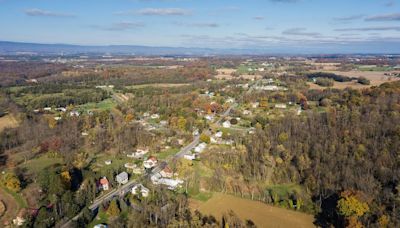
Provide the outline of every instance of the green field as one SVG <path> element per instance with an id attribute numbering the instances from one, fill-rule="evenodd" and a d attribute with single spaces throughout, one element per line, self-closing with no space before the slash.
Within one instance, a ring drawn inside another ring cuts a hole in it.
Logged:
<path id="1" fill-rule="evenodd" d="M 116 104 L 113 99 L 109 98 L 110 99 L 106 99 L 98 103 L 94 103 L 94 102 L 78 106 L 78 110 L 82 112 L 89 111 L 95 111 L 93 110 L 100 111 L 110 110 L 113 109 L 116 105 Z"/>
<path id="2" fill-rule="evenodd" d="M 56 158 L 50 157 L 46 155 L 44 155 L 37 158 L 30 160 L 20 166 L 23 168 L 25 168 L 31 173 L 39 173 L 39 172 L 47 167 L 58 164 L 63 164 L 63 159 L 61 158 Z"/>

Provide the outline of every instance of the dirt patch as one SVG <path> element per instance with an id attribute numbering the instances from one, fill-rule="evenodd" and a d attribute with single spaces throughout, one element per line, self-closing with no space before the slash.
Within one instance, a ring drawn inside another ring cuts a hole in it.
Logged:
<path id="1" fill-rule="evenodd" d="M 323 71 L 327 73 L 332 73 L 349 77 L 356 77 L 354 78 L 364 77 L 368 79 L 371 83 L 368 87 L 374 86 L 378 86 L 386 82 L 397 81 L 395 80 L 400 80 L 400 78 L 399 77 L 384 75 L 387 74 L 396 73 L 400 73 L 399 71 L 345 71 Z M 352 86 L 357 86 L 358 83 L 346 82 Z M 337 86 L 342 87 L 347 84 L 343 83 L 337 84 L 339 85 Z"/>
<path id="2" fill-rule="evenodd" d="M 19 209 L 17 203 L 12 196 L 7 193 L 7 192 L 0 188 L 0 199 L 4 204 L 6 209 L 4 214 L 1 218 L 0 216 L 0 225 L 10 224 L 12 221 L 17 215 Z"/>
<path id="3" fill-rule="evenodd" d="M 15 117 L 9 114 L 10 115 L 6 115 L 0 118 L 0 132 L 4 130 L 6 128 L 14 128 L 18 126 L 18 122 Z"/>
<path id="4" fill-rule="evenodd" d="M 259 227 L 277 227 L 275 228 L 294 227 L 302 228 L 315 227 L 313 224 L 314 216 L 290 210 L 271 206 L 261 202 L 244 199 L 229 195 L 218 193 L 214 193 L 212 198 L 205 202 L 193 200 L 190 201 L 190 207 L 194 210 L 198 210 L 204 214 L 210 214 L 219 219 L 221 218 L 223 213 L 232 210 L 243 220 L 250 219 Z"/>
<path id="5" fill-rule="evenodd" d="M 307 82 L 307 83 L 310 87 L 310 89 L 312 89 L 323 90 L 328 88 L 343 89 L 347 88 L 358 89 L 363 89 L 368 88 L 372 86 L 372 82 L 371 85 L 363 85 L 357 82 L 358 81 L 342 82 L 337 82 L 335 81 L 333 86 L 329 87 L 323 87 L 311 82 Z"/>

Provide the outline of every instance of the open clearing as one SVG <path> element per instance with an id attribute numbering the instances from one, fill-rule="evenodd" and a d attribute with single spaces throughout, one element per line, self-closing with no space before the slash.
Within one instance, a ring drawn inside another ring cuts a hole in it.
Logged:
<path id="1" fill-rule="evenodd" d="M 290 210 L 272 206 L 259 202 L 219 193 L 214 193 L 211 199 L 205 202 L 191 199 L 190 205 L 192 209 L 198 210 L 204 214 L 213 214 L 217 219 L 221 219 L 222 214 L 232 209 L 242 220 L 250 219 L 259 227 L 274 227 L 279 228 L 292 227 L 305 228 L 310 227 L 315 227 L 313 224 L 314 219 L 312 215 L 302 213 Z"/>
<path id="2" fill-rule="evenodd" d="M 6 209 L 5 214 L 1 217 L 0 218 L 0 226 L 1 226 L 7 223 L 10 223 L 17 215 L 19 207 L 14 198 L 4 190 L 0 187 L 0 199 L 5 205 Z"/>
<path id="3" fill-rule="evenodd" d="M 0 118 L 0 132 L 4 130 L 6 128 L 14 128 L 18 126 L 18 122 L 15 118 L 14 116 L 10 115 L 6 115 Z"/>
<path id="4" fill-rule="evenodd" d="M 175 83 L 177 84 L 169 83 L 157 83 L 155 84 L 144 84 L 138 85 L 126 86 L 126 88 L 134 89 L 138 89 L 148 87 L 168 88 L 175 87 L 188 86 L 192 84 L 186 83 Z"/>
<path id="5" fill-rule="evenodd" d="M 360 77 L 364 77 L 371 81 L 370 85 L 364 87 L 378 86 L 386 82 L 392 82 L 390 81 L 400 80 L 400 78 L 399 77 L 389 76 L 385 75 L 385 73 L 400 73 L 399 71 L 390 71 L 392 72 L 384 71 L 333 71 L 322 71 L 328 73 L 332 73 L 349 77 L 354 77 L 358 78 Z M 338 83 L 335 82 L 334 88 L 338 87 L 340 90 L 340 88 L 353 87 L 357 88 L 361 86 L 362 89 L 363 85 L 357 86 L 358 83 L 348 82 L 342 83 L 338 82 Z"/>

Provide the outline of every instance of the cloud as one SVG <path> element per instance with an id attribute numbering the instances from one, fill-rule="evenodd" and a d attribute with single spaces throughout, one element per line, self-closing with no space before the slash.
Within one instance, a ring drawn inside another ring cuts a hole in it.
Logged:
<path id="1" fill-rule="evenodd" d="M 390 14 L 386 14 L 371 16 L 366 18 L 365 21 L 400 21 L 400 13 L 392 13 Z"/>
<path id="2" fill-rule="evenodd" d="M 369 27 L 351 28 L 345 28 L 335 29 L 334 31 L 346 32 L 347 31 L 390 31 L 388 30 L 400 31 L 400 26 L 382 26 L 378 27 Z"/>
<path id="3" fill-rule="evenodd" d="M 108 31 L 123 31 L 137 29 L 145 26 L 145 24 L 141 22 L 130 22 L 127 21 L 123 22 L 113 23 L 113 24 L 109 26 L 105 26 L 93 25 L 89 27 L 91 27 L 97 29 Z"/>
<path id="4" fill-rule="evenodd" d="M 296 36 L 300 36 L 317 37 L 322 35 L 320 33 L 312 32 L 306 32 L 306 28 L 292 28 L 290 29 L 285 30 L 281 33 L 284 35 Z"/>
<path id="5" fill-rule="evenodd" d="M 263 20 L 266 18 L 262 16 L 256 16 L 252 18 L 255 20 Z"/>
<path id="6" fill-rule="evenodd" d="M 181 16 L 190 15 L 191 13 L 191 11 L 186 9 L 178 8 L 145 8 L 138 11 L 137 12 L 138 14 L 143 15 L 147 15 L 152 16 L 156 15 L 161 16 Z"/>
<path id="7" fill-rule="evenodd" d="M 32 9 L 28 9 L 24 10 L 24 13 L 29 16 L 44 17 L 72 17 L 76 16 L 72 14 L 63 13 L 48 11 L 36 8 L 30 8 Z"/>
<path id="8" fill-rule="evenodd" d="M 220 26 L 219 24 L 212 22 L 208 22 L 192 23 L 186 23 L 178 22 L 174 22 L 175 25 L 182 26 L 192 27 L 207 28 L 216 28 Z"/>
<path id="9" fill-rule="evenodd" d="M 393 0 L 386 2 L 384 5 L 387 7 L 392 7 L 396 5 L 394 4 L 396 4 L 394 0 Z"/>
<path id="10" fill-rule="evenodd" d="M 350 21 L 360 19 L 364 17 L 365 16 L 361 14 L 359 15 L 346 16 L 342 17 L 335 17 L 334 20 L 339 21 Z"/>
<path id="11" fill-rule="evenodd" d="M 198 27 L 204 27 L 215 28 L 220 26 L 216 23 L 194 23 L 190 25 L 193 25 L 191 26 Z"/>

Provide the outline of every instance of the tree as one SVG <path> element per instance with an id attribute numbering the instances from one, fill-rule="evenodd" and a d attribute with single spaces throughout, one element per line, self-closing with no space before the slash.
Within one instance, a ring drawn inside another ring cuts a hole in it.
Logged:
<path id="1" fill-rule="evenodd" d="M 359 199 L 360 197 L 356 195 L 356 193 L 349 191 L 344 191 L 341 195 L 341 197 L 338 202 L 337 208 L 338 208 L 340 214 L 346 217 L 350 217 L 354 216 L 358 218 L 365 214 L 365 213 L 369 211 L 369 207 L 367 203 L 363 202 Z"/>
<path id="2" fill-rule="evenodd" d="M 8 173 L 5 175 L 4 176 L 2 181 L 6 188 L 15 192 L 19 192 L 21 189 L 21 185 L 20 181 L 16 175 L 12 173 Z"/>
<path id="3" fill-rule="evenodd" d="M 116 217 L 120 214 L 120 210 L 118 206 L 117 202 L 115 199 L 111 201 L 107 210 L 107 214 L 112 217 Z"/>
<path id="4" fill-rule="evenodd" d="M 203 133 L 200 135 L 200 141 L 207 143 L 210 143 L 210 137 L 207 135 Z"/>

